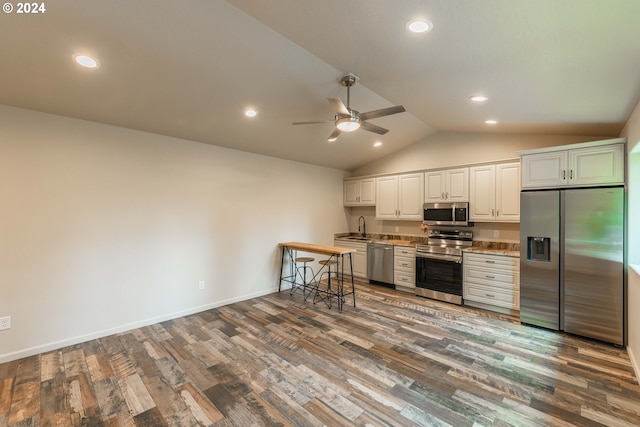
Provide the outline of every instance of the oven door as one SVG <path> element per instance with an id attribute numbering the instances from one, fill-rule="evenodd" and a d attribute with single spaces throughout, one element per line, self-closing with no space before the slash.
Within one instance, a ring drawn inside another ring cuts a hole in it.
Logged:
<path id="1" fill-rule="evenodd" d="M 418 255 L 416 258 L 416 294 L 422 296 L 457 304 L 462 304 L 462 263 L 461 257 L 455 256 L 432 254 L 427 255 Z"/>

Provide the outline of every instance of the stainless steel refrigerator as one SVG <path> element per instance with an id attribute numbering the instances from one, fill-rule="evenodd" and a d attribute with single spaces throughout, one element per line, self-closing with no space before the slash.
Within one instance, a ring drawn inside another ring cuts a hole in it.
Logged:
<path id="1" fill-rule="evenodd" d="M 523 191 L 521 195 L 520 262 L 521 322 L 592 338 L 619 345 L 624 345 L 624 230 L 625 226 L 624 187 L 538 191 Z"/>

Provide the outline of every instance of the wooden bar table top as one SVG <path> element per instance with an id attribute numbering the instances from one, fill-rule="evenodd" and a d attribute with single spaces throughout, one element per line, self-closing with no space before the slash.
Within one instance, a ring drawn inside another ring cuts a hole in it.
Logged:
<path id="1" fill-rule="evenodd" d="M 294 242 L 286 242 L 282 243 L 279 243 L 279 246 L 287 248 L 293 250 L 297 250 L 305 252 L 321 254 L 326 255 L 339 255 L 341 256 L 345 254 L 356 252 L 355 248 L 353 249 L 315 244 L 310 243 Z"/>

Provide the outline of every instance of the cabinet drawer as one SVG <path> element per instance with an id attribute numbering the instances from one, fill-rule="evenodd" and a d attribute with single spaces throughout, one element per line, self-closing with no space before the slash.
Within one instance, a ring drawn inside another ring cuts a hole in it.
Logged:
<path id="1" fill-rule="evenodd" d="M 465 300 L 475 301 L 511 309 L 519 309 L 519 292 L 511 292 L 500 289 L 493 288 L 476 284 L 470 284 L 466 283 L 464 289 L 464 294 L 463 296 Z"/>
<path id="2" fill-rule="evenodd" d="M 398 286 L 411 287 L 415 287 L 415 276 L 412 274 L 403 272 L 395 271 L 394 274 L 394 284 Z"/>
<path id="3" fill-rule="evenodd" d="M 415 271 L 415 258 L 400 257 L 396 256 L 394 259 L 394 271 L 397 270 L 412 273 Z"/>
<path id="4" fill-rule="evenodd" d="M 488 285 L 494 287 L 508 289 L 513 289 L 519 285 L 519 273 L 507 272 L 496 270 L 470 267 L 464 267 L 464 281 L 471 281 Z"/>
<path id="5" fill-rule="evenodd" d="M 394 255 L 397 256 L 402 256 L 406 257 L 415 258 L 415 252 L 416 254 L 415 248 L 406 247 L 398 246 L 394 246 Z"/>
<path id="6" fill-rule="evenodd" d="M 464 253 L 464 265 L 483 266 L 483 267 L 492 268 L 519 270 L 519 258 L 507 256 L 492 255 L 480 254 Z"/>

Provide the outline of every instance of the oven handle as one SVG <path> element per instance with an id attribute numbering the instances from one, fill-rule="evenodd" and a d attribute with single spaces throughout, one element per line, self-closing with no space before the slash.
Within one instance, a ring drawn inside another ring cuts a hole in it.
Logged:
<path id="1" fill-rule="evenodd" d="M 462 263 L 462 258 L 458 256 L 434 254 L 430 254 L 416 253 L 416 257 L 419 258 L 432 259 L 442 261 L 454 262 L 460 264 Z"/>

